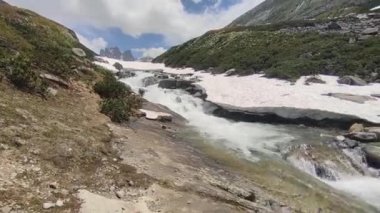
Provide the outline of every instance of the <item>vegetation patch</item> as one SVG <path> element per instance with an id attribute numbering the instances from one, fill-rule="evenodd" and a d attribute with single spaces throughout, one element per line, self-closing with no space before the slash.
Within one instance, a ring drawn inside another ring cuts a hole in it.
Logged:
<path id="1" fill-rule="evenodd" d="M 166 65 L 176 67 L 192 67 L 199 70 L 206 70 L 211 67 L 221 73 L 233 68 L 237 69 L 237 73 L 241 75 L 246 75 L 263 72 L 269 77 L 273 77 L 291 80 L 296 79 L 304 75 L 320 74 L 339 75 L 357 75 L 367 80 L 371 73 L 379 73 L 380 61 L 380 37 L 376 36 L 362 41 L 358 41 L 354 43 L 349 42 L 352 35 L 347 34 L 310 32 L 288 33 L 277 31 L 280 27 L 277 25 L 233 28 L 228 28 L 223 30 L 210 32 L 198 38 L 192 40 L 180 46 L 174 47 L 162 55 L 155 59 L 155 62 L 164 62 Z M 306 26 L 311 23 L 305 21 L 288 23 L 289 26 Z"/>
<path id="2" fill-rule="evenodd" d="M 124 122 L 129 120 L 129 117 L 133 115 L 133 112 L 141 106 L 141 98 L 132 92 L 130 88 L 126 85 L 115 78 L 112 73 L 103 69 L 98 68 L 103 75 L 104 75 L 103 80 L 99 82 L 94 85 L 94 91 L 102 97 L 101 106 L 101 112 L 111 118 L 112 121 L 120 123 Z"/>

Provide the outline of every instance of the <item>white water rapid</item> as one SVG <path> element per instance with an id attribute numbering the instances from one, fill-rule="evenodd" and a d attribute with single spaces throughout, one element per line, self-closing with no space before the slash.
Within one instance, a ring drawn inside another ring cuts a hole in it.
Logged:
<path id="1" fill-rule="evenodd" d="M 253 153 L 258 152 L 271 155 L 278 155 L 278 149 L 277 145 L 282 144 L 291 143 L 301 139 L 304 143 L 310 141 L 311 134 L 300 131 L 296 134 L 283 126 L 279 126 L 256 123 L 238 122 L 231 121 L 208 114 L 204 110 L 202 106 L 202 100 L 194 97 L 181 90 L 169 90 L 158 88 L 157 84 L 145 88 L 144 98 L 154 103 L 158 103 L 168 107 L 188 120 L 190 126 L 194 127 L 198 131 L 217 145 L 221 145 L 227 148 L 240 153 L 247 159 L 255 162 L 260 158 Z M 337 189 L 351 194 L 359 198 L 380 209 L 380 179 L 376 178 L 361 176 L 355 177 L 348 177 L 341 180 L 333 181 L 320 180 Z M 139 88 L 143 88 L 142 79 L 154 75 L 146 72 L 136 72 L 136 76 L 131 78 L 122 79 L 122 81 L 130 86 L 137 92 Z M 319 179 L 309 164 L 301 163 L 295 166 L 307 173 Z"/>

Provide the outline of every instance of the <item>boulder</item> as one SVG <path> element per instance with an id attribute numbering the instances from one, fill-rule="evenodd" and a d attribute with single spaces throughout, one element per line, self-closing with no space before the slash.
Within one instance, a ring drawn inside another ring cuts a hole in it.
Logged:
<path id="1" fill-rule="evenodd" d="M 376 28 L 367 28 L 364 30 L 362 32 L 363 35 L 374 35 L 378 34 L 379 28 L 375 27 Z"/>
<path id="2" fill-rule="evenodd" d="M 380 140 L 380 127 L 367 127 L 369 128 L 365 128 L 365 132 L 374 133 L 376 134 L 379 140 Z"/>
<path id="3" fill-rule="evenodd" d="M 355 133 L 350 133 L 345 136 L 351 139 L 359 141 L 359 142 L 366 143 L 375 142 L 380 138 L 378 138 L 376 133 L 368 132 L 353 132 Z"/>
<path id="4" fill-rule="evenodd" d="M 185 89 L 191 87 L 191 86 L 194 82 L 193 81 L 172 79 L 164 79 L 166 80 L 162 80 L 159 82 L 159 86 L 160 88 L 169 89 Z"/>
<path id="5" fill-rule="evenodd" d="M 327 27 L 328 30 L 341 30 L 342 28 L 338 23 L 334 22 L 330 23 Z"/>
<path id="6" fill-rule="evenodd" d="M 312 77 L 308 77 L 305 81 L 306 86 L 307 85 L 312 83 L 325 84 L 326 84 L 326 82 L 322 80 L 319 76 L 310 76 Z"/>
<path id="7" fill-rule="evenodd" d="M 225 72 L 226 77 L 227 76 L 231 76 L 236 74 L 237 70 L 235 69 L 231 69 Z"/>
<path id="8" fill-rule="evenodd" d="M 143 97 L 145 95 L 146 91 L 145 89 L 141 88 L 139 88 L 138 92 L 141 97 Z"/>
<path id="9" fill-rule="evenodd" d="M 158 79 L 169 79 L 169 75 L 165 74 L 155 74 L 154 77 Z"/>
<path id="10" fill-rule="evenodd" d="M 141 109 L 140 111 L 144 113 L 145 113 L 145 115 L 146 119 L 151 120 L 155 120 L 163 122 L 171 122 L 173 119 L 172 115 L 167 113 L 153 111 Z"/>
<path id="11" fill-rule="evenodd" d="M 185 89 L 185 91 L 186 91 L 195 97 L 200 98 L 204 100 L 207 98 L 207 93 L 205 89 L 199 85 L 195 84 L 192 84 L 191 86 Z"/>
<path id="12" fill-rule="evenodd" d="M 136 73 L 132 71 L 126 70 L 122 70 L 124 71 L 120 71 L 116 73 L 116 76 L 121 79 L 122 78 L 128 78 L 135 77 L 136 75 Z"/>
<path id="13" fill-rule="evenodd" d="M 40 77 L 47 80 L 57 84 L 60 86 L 64 87 L 65 88 L 69 88 L 70 84 L 66 81 L 54 75 L 50 74 L 40 74 Z"/>
<path id="14" fill-rule="evenodd" d="M 86 57 L 86 54 L 84 50 L 80 48 L 72 48 L 72 51 L 76 56 L 81 57 Z"/>
<path id="15" fill-rule="evenodd" d="M 158 83 L 159 81 L 159 79 L 153 76 L 151 76 L 144 78 L 143 80 L 142 78 L 142 83 L 144 87 L 147 87 Z"/>
<path id="16" fill-rule="evenodd" d="M 364 125 L 362 124 L 356 123 L 352 125 L 349 130 L 349 133 L 364 132 Z"/>
<path id="17" fill-rule="evenodd" d="M 340 149 L 329 148 L 323 145 L 312 145 L 302 144 L 300 145 L 294 145 L 288 148 L 283 155 L 284 159 L 288 161 L 296 167 L 313 176 L 321 178 L 326 180 L 335 181 L 341 179 L 342 174 L 347 175 L 361 174 L 351 163 L 351 159 L 346 156 Z"/>
<path id="18" fill-rule="evenodd" d="M 367 82 L 362 79 L 358 77 L 352 76 L 344 76 L 338 79 L 338 81 L 339 84 L 344 84 L 356 86 L 366 86 L 367 84 Z"/>
<path id="19" fill-rule="evenodd" d="M 380 146 L 368 145 L 363 148 L 363 149 L 366 155 L 366 159 L 368 163 L 369 166 L 378 169 L 380 169 Z"/>

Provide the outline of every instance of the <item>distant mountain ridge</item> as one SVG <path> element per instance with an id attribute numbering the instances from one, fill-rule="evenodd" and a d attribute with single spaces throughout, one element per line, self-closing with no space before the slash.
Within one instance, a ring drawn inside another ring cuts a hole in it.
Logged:
<path id="1" fill-rule="evenodd" d="M 100 52 L 100 56 L 111 58 L 119 60 L 128 61 L 134 61 L 136 60 L 131 51 L 132 50 L 127 50 L 122 53 L 118 47 L 111 47 L 103 49 Z"/>
<path id="2" fill-rule="evenodd" d="M 245 26 L 250 26 L 271 23 L 275 23 L 287 21 L 310 19 L 319 18 L 335 17 L 348 14 L 354 12 L 358 12 L 363 10 L 367 10 L 380 4 L 380 0 L 267 0 L 233 21 L 228 27 Z"/>

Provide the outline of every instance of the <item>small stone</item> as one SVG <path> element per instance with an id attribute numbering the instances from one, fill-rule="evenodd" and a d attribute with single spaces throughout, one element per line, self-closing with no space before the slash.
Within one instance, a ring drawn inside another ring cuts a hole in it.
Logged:
<path id="1" fill-rule="evenodd" d="M 191 201 L 187 201 L 187 203 L 189 206 L 192 202 Z"/>
<path id="2" fill-rule="evenodd" d="M 58 207 L 62 207 L 64 204 L 65 203 L 61 200 L 57 200 L 56 204 L 54 204 Z"/>
<path id="3" fill-rule="evenodd" d="M 58 94 L 58 90 L 55 89 L 51 87 L 50 86 L 47 90 L 48 93 L 52 96 L 56 96 Z"/>
<path id="4" fill-rule="evenodd" d="M 161 126 L 163 130 L 166 130 L 167 128 L 167 126 L 163 125 Z"/>
<path id="5" fill-rule="evenodd" d="M 118 190 L 120 191 L 116 191 L 116 193 L 115 193 L 118 198 L 121 199 L 125 196 L 125 192 L 122 190 Z"/>
<path id="6" fill-rule="evenodd" d="M 21 147 L 25 145 L 26 143 L 26 141 L 20 138 L 16 138 L 13 140 L 14 144 L 18 147 Z"/>
<path id="7" fill-rule="evenodd" d="M 345 137 L 343 136 L 337 136 L 335 139 L 340 142 L 343 142 L 345 139 Z"/>
<path id="8" fill-rule="evenodd" d="M 129 186 L 134 186 L 134 182 L 132 181 L 130 181 L 128 182 Z"/>
<path id="9" fill-rule="evenodd" d="M 58 184 L 55 182 L 51 183 L 49 183 L 49 188 L 54 189 L 58 189 Z"/>
<path id="10" fill-rule="evenodd" d="M 365 131 L 364 130 L 364 125 L 362 124 L 356 123 L 352 125 L 349 130 L 350 133 L 361 132 Z"/>
<path id="11" fill-rule="evenodd" d="M 48 202 L 43 204 L 43 209 L 48 209 L 53 208 L 57 205 L 54 203 Z"/>

